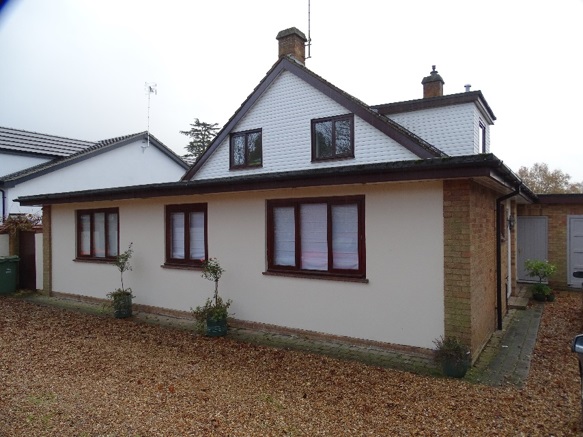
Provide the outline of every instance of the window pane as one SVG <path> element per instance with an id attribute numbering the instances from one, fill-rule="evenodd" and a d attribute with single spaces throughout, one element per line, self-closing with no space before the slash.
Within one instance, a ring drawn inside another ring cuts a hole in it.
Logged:
<path id="1" fill-rule="evenodd" d="M 105 213 L 94 213 L 94 230 L 93 235 L 94 255 L 95 257 L 104 258 L 105 256 L 105 243 L 106 239 L 105 232 Z"/>
<path id="2" fill-rule="evenodd" d="M 118 213 L 108 213 L 107 216 L 107 231 L 108 247 L 108 251 L 107 256 L 118 256 Z"/>
<path id="3" fill-rule="evenodd" d="M 91 255 L 91 249 L 90 245 L 91 241 L 90 234 L 91 230 L 90 228 L 91 218 L 89 214 L 82 214 L 79 219 L 80 221 L 80 232 L 79 239 L 80 237 L 79 247 L 80 255 L 89 256 Z"/>
<path id="4" fill-rule="evenodd" d="M 336 155 L 344 156 L 352 154 L 351 139 L 351 125 L 350 120 L 340 120 L 335 123 L 336 144 L 335 142 L 336 150 L 335 148 Z"/>
<path id="5" fill-rule="evenodd" d="M 279 207 L 273 209 L 274 221 L 274 264 L 281 266 L 295 266 L 295 232 L 294 207 Z"/>
<path id="6" fill-rule="evenodd" d="M 323 122 L 315 123 L 314 127 L 315 131 L 315 149 L 317 158 L 328 158 L 333 156 L 332 139 L 332 121 Z"/>
<path id="7" fill-rule="evenodd" d="M 256 132 L 248 134 L 248 141 L 249 159 L 248 166 L 254 166 L 261 165 L 262 161 L 262 137 L 261 132 Z"/>
<path id="8" fill-rule="evenodd" d="M 178 259 L 185 259 L 185 249 L 184 244 L 185 238 L 184 234 L 185 230 L 184 223 L 185 220 L 184 213 L 171 213 L 171 247 L 170 251 L 171 255 L 171 258 Z"/>
<path id="9" fill-rule="evenodd" d="M 327 204 L 305 204 L 300 206 L 301 240 L 301 245 L 302 249 L 301 260 L 301 268 L 309 270 L 328 270 L 327 220 Z"/>
<path id="10" fill-rule="evenodd" d="M 191 212 L 190 215 L 190 251 L 189 258 L 195 260 L 205 260 L 204 227 L 204 212 Z"/>
<path id="11" fill-rule="evenodd" d="M 332 205 L 332 240 L 333 262 L 333 268 L 338 269 L 352 269 L 357 270 L 359 266 L 358 251 L 358 208 L 356 204 L 351 205 Z"/>
<path id="12" fill-rule="evenodd" d="M 245 165 L 245 135 L 237 135 L 232 137 L 233 161 L 233 165 L 238 166 Z"/>

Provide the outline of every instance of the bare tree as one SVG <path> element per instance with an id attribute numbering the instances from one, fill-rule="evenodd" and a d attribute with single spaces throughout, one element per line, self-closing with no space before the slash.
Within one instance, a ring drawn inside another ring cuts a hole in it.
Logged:
<path id="1" fill-rule="evenodd" d="M 532 167 L 528 168 L 524 166 L 519 169 L 518 175 L 529 188 L 534 192 L 539 194 L 572 193 L 583 193 L 583 182 L 572 182 L 570 175 L 558 169 L 551 171 L 546 163 L 535 163 Z"/>

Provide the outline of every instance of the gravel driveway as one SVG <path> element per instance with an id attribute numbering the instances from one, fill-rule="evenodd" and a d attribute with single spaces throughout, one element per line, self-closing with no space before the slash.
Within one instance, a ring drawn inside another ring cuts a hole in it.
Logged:
<path id="1" fill-rule="evenodd" d="M 207 339 L 187 331 L 74 312 L 8 297 L 0 297 L 0 436 L 327 436 L 464 435 L 541 436 L 579 435 L 580 407 L 577 361 L 570 349 L 571 338 L 581 331 L 581 294 L 563 291 L 554 303 L 546 304 L 527 382 L 523 387 L 490 387 L 461 380 L 428 377 L 310 354 L 241 343 L 228 339 Z"/>

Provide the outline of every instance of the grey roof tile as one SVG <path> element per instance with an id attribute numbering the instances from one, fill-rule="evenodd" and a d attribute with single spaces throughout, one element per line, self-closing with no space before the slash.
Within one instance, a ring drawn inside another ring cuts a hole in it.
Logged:
<path id="1" fill-rule="evenodd" d="M 3 127 L 0 127 L 0 150 L 17 153 L 38 155 L 42 155 L 52 157 L 66 157 L 79 152 L 94 145 L 94 142 L 73 139 L 27 131 Z"/>

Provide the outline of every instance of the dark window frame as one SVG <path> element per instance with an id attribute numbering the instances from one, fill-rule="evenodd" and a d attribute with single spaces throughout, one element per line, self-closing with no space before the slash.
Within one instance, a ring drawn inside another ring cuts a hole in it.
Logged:
<path id="1" fill-rule="evenodd" d="M 258 168 L 262 167 L 263 163 L 263 148 L 262 129 L 247 130 L 246 131 L 236 132 L 231 133 L 229 137 L 229 149 L 230 169 L 237 169 Z M 249 142 L 248 140 L 249 136 L 256 133 L 260 133 L 261 143 L 261 158 L 259 164 L 249 164 L 250 157 L 249 152 Z M 240 136 L 244 136 L 245 140 L 245 163 L 239 165 L 235 164 L 234 155 L 234 150 L 233 143 L 233 139 Z"/>
<path id="2" fill-rule="evenodd" d="M 174 204 L 165 206 L 165 265 L 172 266 L 178 266 L 201 267 L 204 261 L 208 260 L 208 205 L 205 203 L 194 203 L 192 204 Z M 200 212 L 204 213 L 204 259 L 198 259 L 190 258 L 186 255 L 190 253 L 190 212 Z M 172 258 L 171 247 L 172 249 L 172 226 L 171 213 L 184 213 L 184 259 Z"/>
<path id="3" fill-rule="evenodd" d="M 101 208 L 99 209 L 88 209 L 76 210 L 76 260 L 107 261 L 111 262 L 116 260 L 117 256 L 107 255 L 110 251 L 109 242 L 109 227 L 107 226 L 109 214 L 117 214 L 117 237 L 116 241 L 117 247 L 116 253 L 119 254 L 119 248 L 120 228 L 119 224 L 120 220 L 119 208 Z M 96 253 L 97 252 L 94 239 L 95 225 L 95 214 L 99 214 L 101 213 L 105 214 L 105 224 L 104 228 L 105 238 L 104 256 L 97 256 Z M 80 218 L 84 215 L 90 215 L 90 228 L 89 232 L 90 236 L 90 254 L 88 255 L 81 254 L 82 234 L 81 222 Z"/>
<path id="4" fill-rule="evenodd" d="M 360 194 L 355 196 L 348 196 L 313 198 L 271 199 L 266 201 L 267 223 L 267 271 L 271 273 L 285 273 L 296 274 L 300 276 L 328 277 L 333 278 L 353 278 L 364 279 L 366 275 L 365 219 L 365 196 Z M 327 234 L 328 256 L 328 270 L 307 270 L 301 268 L 301 230 L 300 211 L 301 205 L 310 204 L 323 204 L 327 204 Z M 358 217 L 358 269 L 333 269 L 332 228 L 332 217 L 331 210 L 334 205 L 348 205 L 356 204 Z M 294 207 L 295 241 L 295 266 L 290 266 L 275 265 L 275 228 L 274 209 L 279 207 Z"/>
<path id="5" fill-rule="evenodd" d="M 312 162 L 318 162 L 332 160 L 355 158 L 354 132 L 355 128 L 354 123 L 354 114 L 346 114 L 337 116 L 315 119 L 311 119 L 311 140 Z M 316 125 L 320 123 L 325 123 L 327 122 L 332 122 L 332 145 L 333 155 L 329 157 L 318 157 L 316 147 Z M 347 119 L 350 123 L 350 151 L 346 153 L 340 154 L 336 154 L 336 131 L 335 126 L 337 121 L 346 121 Z"/>
<path id="6" fill-rule="evenodd" d="M 486 136 L 486 125 L 480 119 L 479 124 L 479 143 L 480 153 L 486 153 L 487 149 Z"/>

